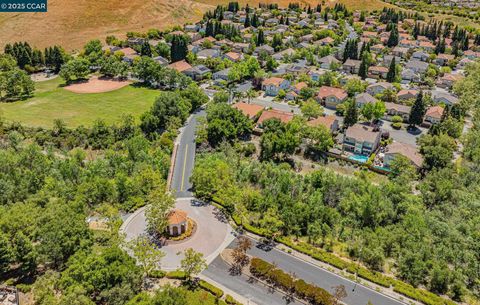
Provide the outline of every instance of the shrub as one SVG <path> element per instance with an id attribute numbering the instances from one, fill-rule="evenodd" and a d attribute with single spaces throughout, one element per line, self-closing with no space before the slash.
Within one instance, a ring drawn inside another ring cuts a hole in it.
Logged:
<path id="1" fill-rule="evenodd" d="M 154 270 L 150 273 L 150 277 L 153 278 L 161 278 L 165 277 L 166 273 L 165 271 L 159 270 Z"/>
<path id="2" fill-rule="evenodd" d="M 166 278 L 171 279 L 177 279 L 184 280 L 186 279 L 186 275 L 183 271 L 177 270 L 176 271 L 172 271 L 167 273 L 165 276 Z"/>
<path id="3" fill-rule="evenodd" d="M 391 124 L 392 128 L 396 129 L 398 129 L 396 130 L 401 129 L 402 125 L 402 123 L 396 122 Z"/>
<path id="4" fill-rule="evenodd" d="M 213 294 L 215 297 L 220 298 L 223 296 L 224 292 L 219 288 L 203 280 L 200 280 L 199 282 L 199 286 L 203 289 Z"/>
<path id="5" fill-rule="evenodd" d="M 228 304 L 233 305 L 242 305 L 241 303 L 235 300 L 232 296 L 227 294 L 225 298 L 225 302 Z"/>

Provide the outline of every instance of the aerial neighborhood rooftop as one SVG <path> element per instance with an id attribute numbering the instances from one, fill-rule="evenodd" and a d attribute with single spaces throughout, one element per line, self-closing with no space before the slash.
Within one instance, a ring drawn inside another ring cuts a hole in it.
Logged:
<path id="1" fill-rule="evenodd" d="M 448 24 L 426 21 L 404 14 L 398 24 L 389 23 L 393 13 L 387 10 L 378 15 L 368 15 L 363 12 L 354 12 L 350 23 L 335 20 L 332 15 L 342 10 L 342 5 L 332 10 L 296 13 L 287 8 L 278 8 L 275 14 L 267 7 L 243 10 L 218 12 L 219 18 L 186 25 L 157 39 L 145 41 L 153 47 L 160 45 L 172 46 L 172 36 L 185 37 L 188 55 L 167 66 L 214 90 L 230 90 L 232 105 L 253 120 L 260 131 L 265 120 L 275 118 L 285 123 L 302 114 L 301 105 L 310 99 L 323 107 L 320 116 L 307 118 L 330 129 L 335 142 L 326 154 L 362 164 L 370 159 L 371 168 L 389 171 L 389 162 L 385 160 L 390 145 L 394 145 L 396 154 L 401 154 L 402 147 L 409 147 L 405 155 L 418 168 L 420 162 L 411 151 L 419 151 L 417 139 L 457 111 L 459 100 L 454 89 L 456 82 L 464 78 L 464 69 L 468 62 L 480 57 L 478 39 L 462 38 L 463 34 Z M 138 55 L 130 46 L 119 50 L 124 53 L 124 60 L 130 62 Z M 433 31 L 441 28 L 446 31 L 456 31 L 452 37 L 441 37 Z M 131 38 L 130 44 L 144 43 Z M 157 58 L 159 63 L 167 65 L 163 58 Z M 106 46 L 105 49 L 115 50 L 115 46 Z M 244 72 L 250 68 L 255 72 Z M 349 114 L 351 106 L 355 111 Z"/>

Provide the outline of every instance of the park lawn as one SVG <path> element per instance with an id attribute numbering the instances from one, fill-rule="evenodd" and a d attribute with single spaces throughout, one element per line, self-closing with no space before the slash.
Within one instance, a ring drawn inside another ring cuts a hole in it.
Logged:
<path id="1" fill-rule="evenodd" d="M 26 126 L 35 127 L 52 127 L 54 119 L 60 119 L 64 121 L 68 127 L 76 127 L 80 125 L 91 126 L 94 121 L 98 119 L 102 119 L 108 123 L 118 122 L 123 114 L 132 114 L 137 120 L 143 112 L 150 108 L 156 97 L 160 94 L 158 90 L 132 86 L 132 85 L 110 92 L 89 94 L 79 94 L 68 91 L 60 86 L 63 81 L 59 78 L 36 83 L 36 91 L 34 97 L 21 101 L 9 103 L 0 103 L 0 114 L 7 122 L 19 122 Z"/>

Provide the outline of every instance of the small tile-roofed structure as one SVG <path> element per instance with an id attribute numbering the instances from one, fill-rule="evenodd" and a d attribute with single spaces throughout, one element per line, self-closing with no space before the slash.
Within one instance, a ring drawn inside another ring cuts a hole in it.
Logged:
<path id="1" fill-rule="evenodd" d="M 273 109 L 269 109 L 271 110 L 267 110 L 263 111 L 259 119 L 258 118 L 257 126 L 261 126 L 263 122 L 269 119 L 275 118 L 279 119 L 282 123 L 287 123 L 293 119 L 294 115 L 291 113 Z"/>

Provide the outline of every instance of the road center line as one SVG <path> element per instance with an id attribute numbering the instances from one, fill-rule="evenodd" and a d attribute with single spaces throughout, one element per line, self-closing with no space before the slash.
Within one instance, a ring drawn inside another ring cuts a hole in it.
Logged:
<path id="1" fill-rule="evenodd" d="M 187 158 L 188 152 L 188 144 L 186 144 L 185 150 L 184 161 L 182 173 L 182 181 L 180 191 L 183 191 L 184 189 L 184 181 L 186 165 Z"/>

